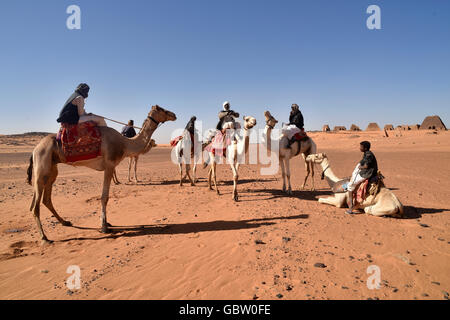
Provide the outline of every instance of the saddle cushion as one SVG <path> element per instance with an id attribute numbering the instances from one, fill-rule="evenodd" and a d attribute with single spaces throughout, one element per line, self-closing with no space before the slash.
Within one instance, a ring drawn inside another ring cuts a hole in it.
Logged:
<path id="1" fill-rule="evenodd" d="M 231 144 L 231 138 L 227 135 L 222 132 L 223 131 L 218 131 L 212 140 L 212 142 L 204 149 L 208 152 L 213 152 L 211 153 L 215 156 L 226 156 L 226 147 Z"/>
<path id="2" fill-rule="evenodd" d="M 308 137 L 305 131 L 303 130 L 301 130 L 301 131 L 295 134 L 292 139 L 298 141 L 304 141 L 308 140 Z"/>
<path id="3" fill-rule="evenodd" d="M 61 142 L 63 153 L 67 163 L 71 163 L 79 161 L 92 159 L 101 156 L 101 134 L 100 129 L 95 122 L 91 121 L 71 125 L 69 124 L 63 123 L 57 136 L 57 140 Z"/>

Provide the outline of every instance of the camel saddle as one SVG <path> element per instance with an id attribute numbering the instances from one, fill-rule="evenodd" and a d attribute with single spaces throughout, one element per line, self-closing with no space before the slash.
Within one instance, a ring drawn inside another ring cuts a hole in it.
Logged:
<path id="1" fill-rule="evenodd" d="M 353 193 L 354 200 L 356 203 L 360 203 L 364 201 L 368 196 L 374 196 L 378 194 L 382 187 L 386 187 L 383 181 L 384 177 L 379 170 L 377 175 L 369 179 L 367 179 L 359 185 L 357 191 Z M 342 193 L 347 192 L 347 186 L 351 178 L 345 178 L 335 183 L 332 188 L 332 193 Z"/>
<path id="2" fill-rule="evenodd" d="M 183 138 L 183 136 L 179 135 L 181 136 L 179 136 L 175 138 L 170 141 L 170 145 L 172 148 L 176 146 Z M 194 152 L 194 136 L 191 132 L 190 134 L 191 142 L 191 153 L 193 156 Z M 183 150 L 181 150 L 181 152 L 180 156 L 184 155 L 183 154 Z"/>
<path id="3" fill-rule="evenodd" d="M 71 163 L 79 161 L 92 159 L 101 156 L 101 134 L 100 129 L 96 123 L 91 121 L 75 124 L 70 124 L 62 123 L 56 138 L 58 143 L 62 146 L 62 150 L 65 158 L 65 163 Z"/>
<path id="4" fill-rule="evenodd" d="M 208 152 L 213 152 L 211 153 L 215 156 L 221 156 L 226 157 L 226 147 L 232 143 L 231 138 L 231 137 L 224 132 L 225 130 L 224 131 L 218 130 L 216 134 L 213 138 L 211 143 L 210 144 L 206 146 L 205 150 Z"/>
<path id="5" fill-rule="evenodd" d="M 297 153 L 294 155 L 296 156 L 300 153 L 301 149 L 301 143 L 308 140 L 309 138 L 303 128 L 301 131 L 297 133 L 292 137 L 290 141 L 290 145 L 298 141 L 299 145 L 299 147 Z"/>

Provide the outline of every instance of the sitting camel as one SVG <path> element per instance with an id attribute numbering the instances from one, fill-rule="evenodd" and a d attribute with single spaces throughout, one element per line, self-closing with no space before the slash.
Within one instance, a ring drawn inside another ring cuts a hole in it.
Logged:
<path id="1" fill-rule="evenodd" d="M 226 158 L 224 162 L 226 162 L 230 164 L 233 174 L 233 190 L 232 197 L 234 201 L 238 201 L 237 183 L 239 178 L 238 173 L 240 163 L 239 158 L 243 155 L 245 156 L 248 152 L 249 147 L 250 129 L 256 125 L 256 118 L 249 116 L 244 116 L 244 139 L 240 139 L 237 141 L 232 141 L 230 145 L 226 145 Z M 220 193 L 217 187 L 216 172 L 217 158 L 220 157 L 214 154 L 212 149 L 209 153 L 209 162 L 210 166 L 208 182 L 209 189 L 213 190 L 211 183 L 212 178 L 213 179 L 216 192 L 219 196 Z M 212 144 L 214 144 L 215 139 L 214 137 Z M 235 134 L 238 134 L 238 130 L 236 130 Z M 226 134 L 223 135 L 226 137 Z"/>
<path id="2" fill-rule="evenodd" d="M 389 189 L 381 185 L 379 192 L 374 195 L 368 195 L 361 203 L 357 203 L 354 208 L 364 210 L 364 212 L 375 216 L 389 216 L 401 217 L 403 214 L 403 206 L 393 192 Z M 315 154 L 309 155 L 306 159 L 308 162 L 320 164 L 322 168 L 324 177 L 332 190 L 337 190 L 337 184 L 342 184 L 343 180 L 338 178 L 333 172 L 330 166 L 328 158 L 323 152 L 319 154 Z M 319 198 L 318 202 L 333 205 L 339 208 L 346 206 L 348 202 L 348 192 L 336 192 L 333 196 L 325 198 Z"/>
<path id="3" fill-rule="evenodd" d="M 312 183 L 311 191 L 315 189 L 314 182 L 314 167 L 312 164 L 305 160 L 308 155 L 317 153 L 317 147 L 314 141 L 309 137 L 304 141 L 295 141 L 288 149 L 288 137 L 283 133 L 279 138 L 279 162 L 282 170 L 283 186 L 283 192 L 287 192 L 290 195 L 292 195 L 292 191 L 290 179 L 290 159 L 302 153 L 302 156 L 305 161 L 305 168 L 307 172 L 303 184 L 301 188 L 304 189 L 308 178 L 311 173 Z M 278 121 L 271 115 L 269 111 L 265 111 L 264 113 L 266 120 L 265 132 L 264 134 L 266 138 L 267 150 L 271 153 L 271 147 L 270 143 L 271 139 L 271 133 Z M 288 189 L 286 189 L 286 176 L 288 183 Z"/>
<path id="4" fill-rule="evenodd" d="M 109 197 L 109 191 L 112 177 L 116 166 L 126 157 L 131 157 L 141 154 L 149 144 L 152 135 L 160 123 L 176 120 L 176 115 L 156 105 L 151 108 L 151 109 L 143 125 L 142 129 L 138 135 L 130 139 L 123 136 L 115 130 L 109 127 L 100 127 L 101 135 L 101 156 L 93 159 L 70 163 L 75 166 L 84 166 L 99 171 L 104 171 L 103 189 L 101 199 L 102 209 L 101 224 L 102 222 L 101 232 L 107 233 L 109 225 L 106 216 L 106 209 Z M 53 134 L 43 138 L 35 148 L 30 159 L 30 164 L 27 171 L 29 184 L 34 186 L 34 193 L 30 211 L 34 210 L 34 215 L 41 237 L 43 243 L 50 243 L 43 230 L 40 219 L 40 205 L 41 199 L 44 204 L 61 224 L 65 226 L 72 226 L 70 222 L 63 219 L 59 216 L 53 206 L 51 199 L 52 186 L 58 176 L 57 163 L 67 163 L 62 150 L 56 139 L 56 135 Z"/>
<path id="5" fill-rule="evenodd" d="M 131 166 L 134 161 L 134 181 L 136 185 L 138 183 L 137 174 L 137 165 L 138 159 L 141 154 L 145 154 L 147 153 L 153 148 L 157 146 L 154 139 L 151 139 L 150 142 L 142 152 L 142 153 L 138 154 L 135 156 L 130 156 L 128 162 L 128 182 L 131 182 Z M 118 181 L 116 170 L 114 170 L 113 179 L 113 181 L 116 185 L 121 183 Z"/>

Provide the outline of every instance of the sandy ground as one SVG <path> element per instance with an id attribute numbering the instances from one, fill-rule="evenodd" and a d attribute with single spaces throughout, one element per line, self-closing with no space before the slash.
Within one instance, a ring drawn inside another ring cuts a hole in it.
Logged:
<path id="1" fill-rule="evenodd" d="M 315 192 L 299 190 L 305 173 L 301 157 L 291 161 L 294 196 L 288 197 L 281 192 L 281 175 L 261 176 L 257 165 L 243 165 L 240 171 L 240 202 L 231 202 L 231 169 L 224 165 L 219 166 L 218 175 L 222 196 L 207 190 L 206 170 L 198 169 L 199 182 L 197 186 L 179 186 L 177 167 L 170 162 L 170 148 L 158 146 L 140 159 L 138 175 L 142 183 L 112 186 L 107 218 L 114 227 L 114 234 L 99 234 L 102 172 L 59 164 L 59 176 L 54 186 L 53 202 L 60 215 L 73 223 L 74 227 L 62 227 L 43 205 L 41 215 L 44 229 L 53 244 L 41 247 L 34 218 L 28 210 L 33 190 L 25 181 L 28 158 L 39 137 L 0 137 L 0 299 L 446 299 L 450 290 L 450 132 L 404 132 L 401 136 L 393 131 L 387 139 L 379 132 L 340 133 L 310 133 L 321 152 L 326 152 L 337 175 L 348 176 L 361 156 L 358 150 L 359 142 L 364 139 L 371 141 L 387 186 L 399 197 L 406 209 L 406 219 L 380 218 L 362 214 L 351 216 L 345 215 L 344 210 L 317 203 L 317 197 L 330 194 L 317 167 Z M 67 267 L 77 265 L 81 270 L 81 290 L 70 290 L 66 287 Z M 382 284 L 380 289 L 369 290 L 366 283 L 369 276 L 367 269 L 371 264 L 380 267 Z M 126 181 L 127 161 L 117 168 L 120 181 Z M 315 263 L 322 263 L 324 267 L 315 267 Z"/>

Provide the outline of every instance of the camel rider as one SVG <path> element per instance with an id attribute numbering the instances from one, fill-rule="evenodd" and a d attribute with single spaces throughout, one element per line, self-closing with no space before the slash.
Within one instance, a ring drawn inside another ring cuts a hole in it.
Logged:
<path id="1" fill-rule="evenodd" d="M 94 115 L 91 113 L 86 113 L 84 108 L 85 104 L 85 100 L 88 96 L 90 88 L 87 84 L 82 83 L 77 86 L 74 92 L 69 98 L 64 105 L 57 120 L 58 123 L 75 124 L 90 121 L 96 122 L 98 126 L 107 126 L 105 120 L 101 117 Z"/>
<path id="2" fill-rule="evenodd" d="M 223 110 L 219 112 L 218 117 L 219 117 L 219 121 L 216 127 L 216 130 L 220 131 L 228 129 L 240 129 L 240 124 L 235 121 L 236 120 L 234 119 L 239 117 L 239 113 L 236 112 L 232 110 L 230 110 L 230 104 L 227 100 L 223 104 Z M 211 132 L 208 137 L 207 141 L 205 145 L 207 145 L 211 143 L 213 139 L 216 134 L 216 132 Z"/>
<path id="3" fill-rule="evenodd" d="M 288 145 L 288 149 L 296 140 L 294 136 L 294 135 L 300 132 L 304 131 L 304 119 L 302 114 L 297 104 L 292 104 L 291 106 L 291 110 L 289 118 L 289 123 L 286 129 L 287 134 L 289 142 Z"/>
<path id="4" fill-rule="evenodd" d="M 362 159 L 356 166 L 352 174 L 352 176 L 347 186 L 348 198 L 348 204 L 349 208 L 345 213 L 352 214 L 353 212 L 353 193 L 361 183 L 376 176 L 378 172 L 378 167 L 376 158 L 374 154 L 370 150 L 371 144 L 367 141 L 362 141 L 360 144 L 360 151 L 364 154 Z"/>
<path id="5" fill-rule="evenodd" d="M 230 110 L 230 103 L 227 101 L 223 103 L 223 111 L 220 111 L 218 115 L 219 119 L 219 122 L 216 127 L 217 130 L 230 129 L 238 129 L 239 125 L 240 124 L 236 123 L 235 118 L 239 118 L 239 113 L 235 112 L 232 110 Z"/>
<path id="6" fill-rule="evenodd" d="M 185 128 L 185 130 L 186 130 L 193 136 L 195 132 L 195 126 L 196 116 L 192 116 L 188 123 L 187 124 Z"/>
<path id="7" fill-rule="evenodd" d="M 126 137 L 128 138 L 132 138 L 132 137 L 136 136 L 136 133 L 134 129 L 134 122 L 133 120 L 129 120 L 127 126 L 125 126 L 122 130 L 121 134 Z"/>

